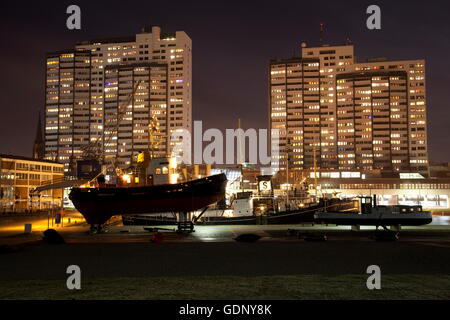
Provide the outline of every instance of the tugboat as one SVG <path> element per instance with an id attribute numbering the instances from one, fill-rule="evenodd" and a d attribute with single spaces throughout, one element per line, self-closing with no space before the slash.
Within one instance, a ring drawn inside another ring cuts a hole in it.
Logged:
<path id="1" fill-rule="evenodd" d="M 189 213 L 202 209 L 224 198 L 227 180 L 225 174 L 219 174 L 200 179 L 174 184 L 166 184 L 150 186 L 134 187 L 126 187 L 72 188 L 69 198 L 73 203 L 75 207 L 84 217 L 93 229 L 100 227 L 104 224 L 114 215 L 147 214 L 166 212 L 173 212 L 186 215 Z"/>
<path id="2" fill-rule="evenodd" d="M 268 225 L 269 224 L 295 224 L 316 223 L 315 214 L 320 211 L 327 210 L 350 210 L 355 207 L 353 200 L 349 199 L 344 199 L 334 198 L 330 199 L 322 198 L 318 198 L 319 201 L 307 204 L 299 208 L 277 213 L 264 215 Z"/>
<path id="3" fill-rule="evenodd" d="M 359 197 L 359 210 L 355 211 L 325 211 L 314 213 L 315 221 L 321 223 L 357 226 L 357 225 L 366 226 L 374 226 L 378 227 L 381 226 L 386 229 L 386 226 L 395 226 L 399 225 L 414 226 L 425 225 L 432 222 L 432 213 L 429 211 L 423 211 L 422 206 L 418 205 L 411 206 L 401 205 L 393 205 L 387 206 L 381 205 L 377 205 L 376 196 L 370 197 Z"/>
<path id="4" fill-rule="evenodd" d="M 285 224 L 298 224 L 313 223 L 315 222 L 314 215 L 317 211 L 323 210 L 325 205 L 329 208 L 342 208 L 353 207 L 353 201 L 349 200 L 334 199 L 330 200 L 319 199 L 319 203 L 311 203 L 299 208 L 294 208 L 287 210 L 274 212 L 270 210 L 260 215 L 258 207 L 254 207 L 254 213 L 247 215 L 235 215 L 229 216 L 225 215 L 219 216 L 211 216 L 201 217 L 197 223 L 205 225 L 232 225 L 243 224 L 247 225 L 264 224 L 282 225 Z M 255 198 L 254 203 L 257 201 L 261 201 L 261 199 Z"/>

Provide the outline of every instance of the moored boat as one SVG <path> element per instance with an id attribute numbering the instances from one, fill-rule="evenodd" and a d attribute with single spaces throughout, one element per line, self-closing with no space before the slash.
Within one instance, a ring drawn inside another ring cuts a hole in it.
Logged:
<path id="1" fill-rule="evenodd" d="M 350 210 L 355 208 L 355 202 L 350 199 L 320 199 L 320 201 L 307 204 L 301 207 L 281 211 L 261 213 L 257 211 L 258 208 L 245 207 L 236 205 L 239 200 L 246 200 L 243 198 L 234 202 L 234 208 L 229 210 L 209 209 L 200 216 L 195 219 L 197 225 L 247 225 L 270 224 L 302 224 L 315 222 L 314 215 L 319 210 Z M 127 215 L 122 217 L 123 225 L 149 225 L 153 226 L 164 225 L 177 225 L 177 219 L 171 214 L 165 214 L 161 213 L 160 215 Z"/>
<path id="2" fill-rule="evenodd" d="M 409 206 L 403 205 L 380 206 L 376 204 L 376 197 L 374 196 L 372 204 L 372 197 L 360 197 L 360 208 L 356 211 L 347 211 L 343 212 L 337 211 L 327 211 L 317 212 L 315 215 L 315 221 L 321 223 L 344 225 L 379 226 L 393 226 L 397 225 L 416 226 L 428 224 L 432 222 L 432 213 L 429 211 L 424 211 L 420 205 Z"/>

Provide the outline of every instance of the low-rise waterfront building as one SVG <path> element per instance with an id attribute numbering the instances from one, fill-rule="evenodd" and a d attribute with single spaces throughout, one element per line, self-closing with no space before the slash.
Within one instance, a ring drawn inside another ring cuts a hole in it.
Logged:
<path id="1" fill-rule="evenodd" d="M 418 173 L 402 173 L 387 177 L 380 174 L 368 174 L 361 172 L 342 172 L 335 171 L 331 172 L 317 172 L 317 178 L 314 184 L 314 173 L 310 173 L 308 181 L 310 189 L 314 189 L 316 184 L 319 195 L 336 196 L 343 198 L 349 198 L 363 196 L 377 196 L 377 203 L 380 205 L 421 205 L 425 208 L 430 209 L 446 209 L 450 208 L 449 200 L 450 196 L 450 178 L 426 178 Z"/>
<path id="2" fill-rule="evenodd" d="M 0 154 L 0 212 L 27 212 L 61 207 L 63 200 L 63 189 L 54 189 L 43 191 L 37 196 L 31 196 L 31 192 L 37 187 L 64 181 L 64 165 L 56 162 L 18 156 Z"/>

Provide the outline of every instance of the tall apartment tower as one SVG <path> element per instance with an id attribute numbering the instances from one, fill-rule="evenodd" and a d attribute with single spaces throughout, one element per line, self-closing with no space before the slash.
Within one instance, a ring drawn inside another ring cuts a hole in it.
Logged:
<path id="1" fill-rule="evenodd" d="M 279 161 L 276 165 L 282 169 L 287 168 L 306 168 L 313 167 L 314 151 L 315 146 L 319 141 L 320 129 L 319 125 L 320 115 L 320 94 L 319 90 L 320 76 L 319 59 L 313 58 L 292 58 L 294 59 L 274 60 L 270 61 L 270 92 L 269 96 L 270 104 L 270 129 L 279 129 L 280 137 L 280 148 Z"/>
<path id="2" fill-rule="evenodd" d="M 312 169 L 315 163 L 317 169 L 324 170 L 402 172 L 418 172 L 428 175 L 425 75 L 425 60 L 389 61 L 385 59 L 375 59 L 362 63 L 356 63 L 353 45 L 309 47 L 302 43 L 302 54 L 300 58 L 270 61 L 269 88 L 270 127 L 280 129 L 281 136 L 280 169 L 288 168 L 299 171 Z"/>
<path id="3" fill-rule="evenodd" d="M 169 154 L 176 140 L 169 141 L 168 136 L 176 135 L 179 130 L 191 130 L 192 122 L 192 41 L 185 32 L 161 33 L 160 27 L 153 27 L 131 37 L 88 41 L 77 44 L 73 50 L 51 53 L 47 55 L 45 140 L 46 158 L 64 163 L 67 172 L 76 159 L 80 159 L 88 143 L 100 144 L 102 158 L 106 160 L 116 158 L 119 165 L 123 167 L 131 165 L 136 153 L 150 149 L 149 127 L 155 120 L 159 128 L 160 142 L 156 151 L 159 155 Z"/>

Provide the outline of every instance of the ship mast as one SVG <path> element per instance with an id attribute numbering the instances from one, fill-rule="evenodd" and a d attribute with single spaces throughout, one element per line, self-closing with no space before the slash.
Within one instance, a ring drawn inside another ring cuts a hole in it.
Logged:
<path id="1" fill-rule="evenodd" d="M 114 167 L 115 175 L 119 175 L 122 171 L 117 164 L 117 153 L 115 158 L 113 157 L 107 162 L 105 152 L 105 147 L 113 140 L 114 132 L 116 132 L 117 138 L 120 124 L 126 114 L 129 107 L 133 102 L 134 97 L 140 85 L 144 81 L 140 80 L 135 85 L 130 93 L 126 96 L 127 100 L 122 104 L 117 106 L 117 118 L 116 123 L 108 124 L 105 119 L 101 135 L 97 136 L 86 145 L 81 148 L 82 153 L 81 158 L 85 160 L 95 160 L 105 165 L 105 168 L 97 175 L 88 182 L 93 181 L 103 174 L 105 174 L 110 166 Z M 105 133 L 108 132 L 109 136 L 105 140 Z M 133 155 L 133 150 L 132 152 L 131 158 Z"/>
<path id="2" fill-rule="evenodd" d="M 157 148 L 160 142 L 159 140 L 155 139 L 155 134 L 160 134 L 159 123 L 153 116 L 151 116 L 148 127 L 148 131 L 150 154 L 150 158 L 153 159 L 154 157 L 154 149 Z"/>

